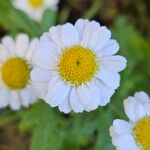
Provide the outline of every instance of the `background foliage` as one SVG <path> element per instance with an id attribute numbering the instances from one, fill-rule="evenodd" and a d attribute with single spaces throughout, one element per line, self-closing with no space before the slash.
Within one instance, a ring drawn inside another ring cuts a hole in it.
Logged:
<path id="1" fill-rule="evenodd" d="M 111 103 L 104 107 L 88 113 L 85 112 L 77 114 L 73 113 L 65 115 L 57 110 L 57 108 L 52 109 L 42 101 L 40 101 L 28 109 L 23 109 L 17 112 L 12 112 L 8 109 L 2 110 L 0 112 L 0 149 L 7 149 L 24 150 L 28 149 L 33 150 L 82 150 L 114 150 L 114 147 L 112 146 L 109 134 L 109 128 L 112 123 L 113 119 L 118 118 L 126 119 L 123 108 L 123 100 L 137 91 L 143 90 L 150 93 L 150 53 L 150 43 L 149 34 L 147 29 L 147 25 L 143 25 L 146 21 L 141 22 L 141 26 L 137 28 L 138 24 L 132 18 L 132 14 L 127 17 L 119 16 L 109 12 L 115 19 L 110 18 L 106 21 L 99 15 L 100 11 L 103 15 L 103 10 L 107 5 L 105 6 L 103 1 L 93 1 L 93 5 L 89 7 L 87 6 L 91 3 L 87 1 L 82 1 L 78 9 L 75 6 L 80 3 L 78 0 L 77 4 L 73 1 L 61 1 L 60 5 L 60 9 L 58 13 L 48 10 L 45 11 L 42 21 L 39 24 L 33 21 L 22 12 L 14 9 L 9 0 L 0 0 L 0 26 L 1 36 L 7 34 L 14 36 L 20 32 L 28 33 L 32 37 L 39 36 L 51 26 L 57 23 L 63 23 L 68 20 L 74 23 L 75 20 L 80 17 L 84 17 L 90 19 L 95 19 L 103 24 L 109 25 L 112 30 L 112 36 L 117 39 L 120 45 L 120 54 L 125 56 L 128 61 L 128 66 L 121 74 L 122 78 L 121 85 L 112 98 Z M 16 140 L 16 144 L 10 142 L 12 138 Z M 75 13 L 69 8 L 73 8 L 77 15 L 71 16 Z M 84 6 L 81 12 L 80 8 L 83 4 Z M 131 24 L 129 19 L 133 20 Z M 139 6 L 138 2 L 137 6 Z"/>

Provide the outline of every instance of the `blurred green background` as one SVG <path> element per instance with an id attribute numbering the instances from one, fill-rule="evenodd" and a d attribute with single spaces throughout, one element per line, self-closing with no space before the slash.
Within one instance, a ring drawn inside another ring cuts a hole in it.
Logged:
<path id="1" fill-rule="evenodd" d="M 13 8 L 10 0 L 0 0 L 0 38 L 7 34 L 14 36 L 20 32 L 28 33 L 32 37 L 39 36 L 51 26 L 57 24 L 62 24 L 68 21 L 73 23 L 80 17 L 97 20 L 102 25 L 108 26 L 112 31 L 113 38 L 117 39 L 120 45 L 120 54 L 126 57 L 128 61 L 128 66 L 121 74 L 121 84 L 119 88 L 113 96 L 110 104 L 102 108 L 98 108 L 97 110 L 87 113 L 86 112 L 77 114 L 73 113 L 66 115 L 59 112 L 56 107 L 53 109 L 43 102 L 38 102 L 28 109 L 23 109 L 17 112 L 13 112 L 8 109 L 4 109 L 0 110 L 0 150 L 114 150 L 114 147 L 112 146 L 109 134 L 109 128 L 115 118 L 119 118 L 126 119 L 124 112 L 122 103 L 124 99 L 138 91 L 143 90 L 150 94 L 150 29 L 149 31 L 150 23 L 150 1 L 146 0 L 66 0 L 60 0 L 58 12 L 54 12 L 51 10 L 46 10 L 43 17 L 42 21 L 39 23 L 34 22 L 24 13 Z"/>

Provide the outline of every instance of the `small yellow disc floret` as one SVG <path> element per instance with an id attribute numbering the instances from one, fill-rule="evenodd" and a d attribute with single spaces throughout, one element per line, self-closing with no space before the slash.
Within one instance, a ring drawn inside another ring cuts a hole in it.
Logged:
<path id="1" fill-rule="evenodd" d="M 32 8 L 37 8 L 43 5 L 43 0 L 28 0 L 29 3 Z"/>
<path id="2" fill-rule="evenodd" d="M 142 150 L 150 150 L 150 117 L 146 117 L 144 118 L 139 120 L 136 124 L 133 131 L 135 138 L 138 144 L 141 146 Z"/>
<path id="3" fill-rule="evenodd" d="M 98 69 L 98 64 L 97 62 L 95 53 L 91 50 L 83 47 L 79 45 L 76 45 L 65 49 L 63 53 L 60 58 L 59 62 L 58 63 L 58 70 L 63 80 L 75 86 L 82 85 L 80 84 L 85 83 L 91 80 L 95 74 Z"/>
<path id="4" fill-rule="evenodd" d="M 24 88 L 27 84 L 29 79 L 30 73 L 30 68 L 26 61 L 23 59 L 19 57 L 16 57 L 12 58 L 6 61 L 2 66 L 2 79 L 7 86 L 12 89 L 19 89 Z"/>

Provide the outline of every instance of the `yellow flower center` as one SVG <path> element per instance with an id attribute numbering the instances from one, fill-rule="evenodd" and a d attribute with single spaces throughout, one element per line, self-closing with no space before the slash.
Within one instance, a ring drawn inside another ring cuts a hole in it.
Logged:
<path id="1" fill-rule="evenodd" d="M 79 45 L 76 45 L 65 49 L 63 53 L 60 58 L 59 62 L 58 63 L 58 70 L 63 80 L 75 86 L 82 85 L 80 84 L 85 83 L 91 80 L 95 74 L 98 69 L 98 65 L 97 60 L 95 53 L 91 50 L 83 47 Z"/>
<path id="2" fill-rule="evenodd" d="M 25 60 L 19 57 L 16 57 L 12 58 L 6 61 L 2 66 L 2 79 L 7 86 L 12 89 L 19 89 L 24 88 L 27 84 L 30 77 L 30 70 L 31 70 L 29 66 Z"/>
<path id="3" fill-rule="evenodd" d="M 146 117 L 144 118 L 139 120 L 136 124 L 133 131 L 135 137 L 137 142 L 141 147 L 143 150 L 150 150 L 150 117 Z"/>
<path id="4" fill-rule="evenodd" d="M 43 0 L 28 0 L 29 3 L 32 8 L 37 8 L 42 6 L 43 4 Z"/>

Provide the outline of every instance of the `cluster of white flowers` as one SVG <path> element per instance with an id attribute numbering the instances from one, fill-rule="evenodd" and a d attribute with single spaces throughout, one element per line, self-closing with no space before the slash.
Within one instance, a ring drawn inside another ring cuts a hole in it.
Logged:
<path id="1" fill-rule="evenodd" d="M 119 72 L 123 70 L 126 66 L 126 60 L 123 56 L 115 55 L 119 50 L 119 45 L 116 40 L 111 38 L 111 32 L 105 26 L 101 26 L 98 22 L 84 19 L 78 19 L 74 25 L 67 23 L 63 25 L 58 25 L 50 28 L 48 32 L 44 33 L 39 40 L 35 38 L 30 40 L 27 34 L 18 34 L 14 40 L 11 36 L 6 36 L 1 39 L 0 48 L 0 108 L 4 108 L 8 106 L 13 110 L 17 110 L 22 107 L 20 106 L 27 107 L 37 101 L 38 97 L 42 99 L 52 107 L 57 107 L 61 112 L 68 113 L 71 111 L 77 112 L 90 111 L 95 109 L 100 106 L 104 106 L 109 103 L 112 96 L 120 84 L 120 77 Z M 129 119 L 129 122 L 118 119 L 115 120 L 110 128 L 110 134 L 112 138 L 112 142 L 115 146 L 117 150 L 150 150 L 150 100 L 147 94 L 143 92 L 138 92 L 132 97 L 127 98 L 124 102 L 125 111 Z M 57 7 L 58 0 L 13 0 L 13 5 L 17 8 L 23 10 L 31 17 L 35 20 L 39 21 L 41 18 L 45 9 L 48 8 L 56 9 Z"/>
<path id="2" fill-rule="evenodd" d="M 1 107 L 5 107 L 9 105 L 14 109 L 19 109 L 21 105 L 27 106 L 35 100 L 36 93 L 40 94 L 39 96 L 52 107 L 58 106 L 59 110 L 65 113 L 69 113 L 72 109 L 75 112 L 90 111 L 95 109 L 99 106 L 105 106 L 110 100 L 115 91 L 119 87 L 120 81 L 120 77 L 119 72 L 126 67 L 126 60 L 123 56 L 113 55 L 118 52 L 119 48 L 117 41 L 111 38 L 111 33 L 105 26 L 101 26 L 98 22 L 80 19 L 73 25 L 68 23 L 50 28 L 49 32 L 45 33 L 41 36 L 40 41 L 33 39 L 30 43 L 28 35 L 22 34 L 18 35 L 15 40 L 8 36 L 2 39 L 0 55 L 1 65 L 1 89 L 0 93 L 4 98 Z M 37 93 L 33 92 L 31 89 L 32 85 Z M 30 79 L 30 71 L 31 73 L 32 82 Z"/>

